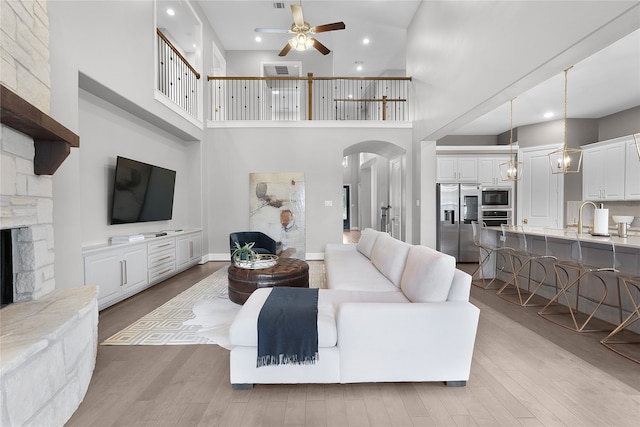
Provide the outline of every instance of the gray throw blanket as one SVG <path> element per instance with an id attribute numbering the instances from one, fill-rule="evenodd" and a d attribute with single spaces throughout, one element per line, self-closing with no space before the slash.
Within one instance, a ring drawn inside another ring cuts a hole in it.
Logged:
<path id="1" fill-rule="evenodd" d="M 318 335 L 317 326 L 318 304 L 318 289 L 279 287 L 274 287 L 264 303 L 258 318 L 258 348 L 257 367 L 286 364 L 314 364 L 318 357 Z"/>

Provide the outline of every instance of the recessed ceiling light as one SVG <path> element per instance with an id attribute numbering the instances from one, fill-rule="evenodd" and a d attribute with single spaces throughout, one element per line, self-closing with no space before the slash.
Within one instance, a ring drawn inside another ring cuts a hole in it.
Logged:
<path id="1" fill-rule="evenodd" d="M 197 46 L 194 42 L 193 47 L 194 48 L 198 47 Z"/>
<path id="2" fill-rule="evenodd" d="M 167 14 L 171 16 L 174 16 L 175 15 L 175 11 L 173 9 L 169 8 L 166 11 Z"/>
<path id="3" fill-rule="evenodd" d="M 255 39 L 256 42 L 261 42 L 262 40 L 263 39 L 259 36 L 256 36 Z"/>
<path id="4" fill-rule="evenodd" d="M 544 118 L 550 118 L 554 116 L 554 113 L 552 112 L 548 112 L 544 114 Z"/>
<path id="5" fill-rule="evenodd" d="M 357 71 L 362 71 L 363 67 L 362 65 L 359 65 L 356 67 Z"/>
<path id="6" fill-rule="evenodd" d="M 367 44 L 371 43 L 370 42 L 369 38 L 364 38 L 363 40 L 363 44 L 367 45 Z"/>

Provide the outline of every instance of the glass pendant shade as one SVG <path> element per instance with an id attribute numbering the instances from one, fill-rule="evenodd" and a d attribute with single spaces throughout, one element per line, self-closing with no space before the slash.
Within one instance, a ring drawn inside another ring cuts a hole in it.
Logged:
<path id="1" fill-rule="evenodd" d="M 563 148 L 552 152 L 548 154 L 552 174 L 562 174 L 579 173 L 580 171 L 582 159 L 582 149 L 567 148 L 565 144 Z"/>
<path id="2" fill-rule="evenodd" d="M 515 159 L 511 158 L 510 160 L 499 165 L 501 181 L 517 181 L 521 179 L 523 175 L 524 167 L 524 163 L 516 161 Z"/>
<path id="3" fill-rule="evenodd" d="M 289 40 L 290 46 L 294 49 L 300 51 L 304 51 L 313 47 L 313 39 L 308 37 L 303 33 L 299 33 Z"/>

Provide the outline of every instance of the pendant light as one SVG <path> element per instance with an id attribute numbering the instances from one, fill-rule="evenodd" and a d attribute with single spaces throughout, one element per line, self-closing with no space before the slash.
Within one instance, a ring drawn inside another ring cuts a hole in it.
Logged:
<path id="1" fill-rule="evenodd" d="M 513 101 L 515 98 L 510 99 L 510 139 L 509 144 L 510 150 L 509 161 L 499 164 L 501 181 L 517 181 L 521 179 L 523 175 L 524 163 L 516 161 L 513 152 Z"/>
<path id="2" fill-rule="evenodd" d="M 565 174 L 578 173 L 580 172 L 582 157 L 582 150 L 574 148 L 567 148 L 567 93 L 568 71 L 574 66 L 572 66 L 564 70 L 565 77 L 564 86 L 564 135 L 563 148 L 552 152 L 548 155 L 552 174 Z"/>

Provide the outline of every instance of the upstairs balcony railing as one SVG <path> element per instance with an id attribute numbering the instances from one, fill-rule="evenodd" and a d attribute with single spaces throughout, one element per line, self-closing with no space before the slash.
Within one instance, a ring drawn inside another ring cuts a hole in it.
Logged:
<path id="1" fill-rule="evenodd" d="M 158 74 L 157 79 L 157 89 L 165 95 L 178 106 L 194 117 L 198 118 L 198 87 L 197 82 L 201 76 L 189 62 L 158 28 L 157 30 L 157 39 L 158 59 L 157 70 Z"/>
<path id="2" fill-rule="evenodd" d="M 409 93 L 411 77 L 315 77 L 310 73 L 305 77 L 230 77 L 210 76 L 213 106 L 211 119 L 215 121 L 242 120 L 283 121 L 318 120 L 342 120 L 409 121 Z"/>

